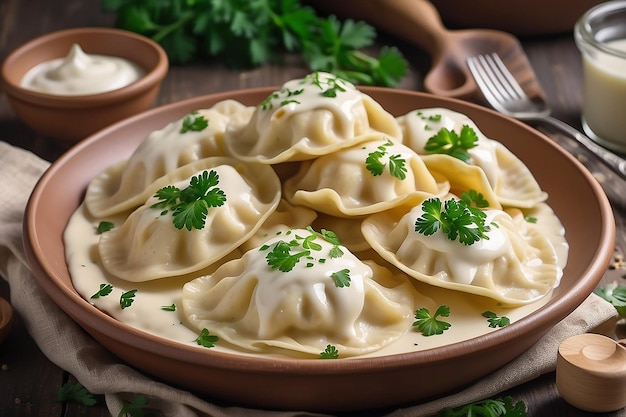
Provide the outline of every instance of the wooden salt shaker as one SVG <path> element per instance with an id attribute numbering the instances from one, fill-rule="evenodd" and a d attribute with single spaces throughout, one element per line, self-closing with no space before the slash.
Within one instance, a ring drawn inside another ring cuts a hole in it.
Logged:
<path id="1" fill-rule="evenodd" d="M 626 406 L 626 341 L 618 342 L 608 337 L 601 335 L 588 333 L 571 337 L 562 342 L 559 347 L 556 368 L 556 384 L 561 396 L 569 403 L 579 409 L 592 412 L 608 412 L 617 410 Z"/>

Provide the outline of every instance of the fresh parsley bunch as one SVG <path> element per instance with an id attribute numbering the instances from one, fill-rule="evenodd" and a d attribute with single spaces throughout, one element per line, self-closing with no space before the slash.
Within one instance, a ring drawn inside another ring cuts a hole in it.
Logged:
<path id="1" fill-rule="evenodd" d="M 231 68 L 248 68 L 280 60 L 280 50 L 300 54 L 311 70 L 331 72 L 356 84 L 377 85 L 391 87 L 398 83 L 406 73 L 408 67 L 400 52 L 394 47 L 384 47 L 377 59 L 361 51 L 373 44 L 376 36 L 375 29 L 364 22 L 348 20 L 341 22 L 334 16 L 319 17 L 312 8 L 301 5 L 299 0 L 101 0 L 103 11 L 116 13 L 116 27 L 145 35 L 159 43 L 166 51 L 172 63 L 183 64 L 200 57 L 221 57 Z"/>

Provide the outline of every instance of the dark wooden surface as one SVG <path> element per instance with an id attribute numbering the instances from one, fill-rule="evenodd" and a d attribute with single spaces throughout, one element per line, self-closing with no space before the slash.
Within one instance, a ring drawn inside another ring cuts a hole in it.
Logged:
<path id="1" fill-rule="evenodd" d="M 66 381 L 74 378 L 46 359 L 31 339 L 19 318 L 8 338 L 0 347 L 0 416 L 66 416 L 109 416 L 105 406 L 87 407 L 59 403 L 54 400 L 56 390 Z M 52 2 L 47 0 L 0 0 L 0 61 L 17 46 L 39 35 L 59 29 L 82 26 L 112 26 L 113 16 L 101 13 L 97 1 L 65 0 Z M 579 116 L 582 102 L 580 57 L 570 33 L 522 40 L 524 48 L 553 109 L 554 115 L 576 127 L 580 127 Z M 264 67 L 248 71 L 231 71 L 215 61 L 171 68 L 155 105 L 165 104 L 194 96 L 249 87 L 281 84 L 285 81 L 305 74 L 308 70 L 294 58 L 289 58 L 284 65 Z M 626 417 L 626 410 L 605 414 L 585 413 L 566 404 L 559 396 L 553 372 L 506 393 L 527 404 L 530 416 L 593 416 Z M 626 253 L 626 184 L 618 179 L 592 156 L 561 135 L 546 130 L 548 135 L 578 157 L 601 182 L 614 208 L 618 230 L 615 256 Z M 0 93 L 0 140 L 31 150 L 51 162 L 64 151 L 49 140 L 34 133 L 17 119 L 8 104 L 4 95 Z M 383 34 L 381 43 L 398 45 L 411 63 L 411 73 L 398 87 L 422 91 L 422 79 L 429 66 L 429 58 L 423 51 Z M 602 284 L 617 280 L 626 284 L 626 270 L 622 267 L 607 270 Z M 9 289 L 4 280 L 0 280 L 0 294 L 8 299 Z M 618 334 L 624 330 L 618 326 Z"/>

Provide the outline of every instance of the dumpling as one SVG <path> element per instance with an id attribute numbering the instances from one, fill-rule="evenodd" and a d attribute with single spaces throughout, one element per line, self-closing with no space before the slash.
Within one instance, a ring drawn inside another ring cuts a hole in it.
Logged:
<path id="1" fill-rule="evenodd" d="M 316 71 L 302 79 L 289 81 L 258 105 L 250 121 L 246 126 L 229 128 L 226 133 L 226 145 L 231 154 L 243 160 L 273 164 L 290 161 L 308 160 L 350 146 L 361 141 L 363 135 L 373 132 L 380 132 L 394 138 L 400 139 L 400 129 L 394 117 L 369 96 L 357 90 L 354 85 L 331 74 Z"/>
<path id="2" fill-rule="evenodd" d="M 438 183 L 426 167 L 420 156 L 407 147 L 382 135 L 372 135 L 371 140 L 310 161 L 303 162 L 298 173 L 284 183 L 284 197 L 293 204 L 306 206 L 318 211 L 339 217 L 362 216 L 381 211 L 403 204 L 417 204 L 426 198 L 436 195 L 445 195 L 448 190 L 448 183 Z"/>
<path id="3" fill-rule="evenodd" d="M 424 205 L 418 205 L 406 213 L 400 211 L 375 214 L 363 221 L 362 230 L 364 237 L 383 258 L 418 280 L 432 285 L 486 296 L 510 305 L 526 304 L 543 297 L 559 284 L 562 273 L 561 263 L 551 240 L 542 233 L 541 227 L 525 220 L 522 212 L 516 209 L 509 211 L 490 209 L 485 211 L 485 224 L 489 226 L 486 239 L 480 239 L 472 244 L 464 244 L 449 238 L 440 228 L 429 236 L 416 231 L 416 221 L 424 215 Z"/>
<path id="4" fill-rule="evenodd" d="M 254 234 L 278 205 L 280 198 L 280 182 L 271 167 L 259 164 L 248 164 L 226 157 L 214 157 L 183 166 L 166 176 L 173 181 L 167 188 L 182 190 L 179 195 L 184 196 L 191 184 L 202 179 L 204 184 L 214 184 L 202 190 L 203 195 L 218 195 L 223 192 L 222 205 L 216 204 L 205 210 L 203 225 L 195 225 L 203 216 L 196 208 L 186 211 L 187 217 L 175 216 L 176 210 L 170 206 L 158 205 L 164 199 L 154 195 L 128 216 L 122 225 L 103 234 L 97 246 L 103 267 L 110 274 L 128 281 L 139 282 L 186 274 L 206 268 L 235 249 Z M 177 219 L 185 220 L 177 226 Z"/>
<path id="5" fill-rule="evenodd" d="M 229 123 L 241 124 L 247 122 L 254 111 L 254 107 L 248 107 L 234 100 L 224 100 L 207 109 L 202 109 L 192 112 L 160 129 L 149 134 L 129 158 L 111 166 L 91 181 L 86 192 L 85 203 L 91 214 L 97 217 L 109 216 L 139 205 L 146 199 L 144 192 L 148 186 L 168 173 L 179 167 L 198 160 L 214 156 L 227 156 L 223 141 L 223 135 Z"/>
<path id="6" fill-rule="evenodd" d="M 485 172 L 486 177 L 498 198 L 499 203 L 505 206 L 529 208 L 538 203 L 546 200 L 547 194 L 543 191 L 526 165 L 503 145 L 497 141 L 487 138 L 470 118 L 463 114 L 444 108 L 429 108 L 411 111 L 397 119 L 402 131 L 403 143 L 422 156 L 430 153 L 424 149 L 428 140 L 444 128 L 459 135 L 464 126 L 469 126 L 477 135 L 477 146 L 469 149 L 468 153 L 472 159 L 468 163 L 479 167 Z"/>
<path id="7" fill-rule="evenodd" d="M 330 344 L 338 350 L 340 358 L 375 351 L 397 339 L 410 329 L 416 302 L 424 303 L 433 301 L 418 294 L 405 274 L 396 274 L 376 264 L 361 261 L 344 247 L 326 239 L 311 228 L 291 230 L 268 239 L 265 244 L 247 252 L 239 259 L 224 264 L 211 275 L 196 278 L 184 285 L 182 295 L 183 312 L 189 326 L 199 332 L 205 328 L 222 339 L 247 351 L 268 353 L 278 350 L 291 355 L 317 357 Z M 297 260 L 290 265 L 284 262 L 286 256 Z M 341 255 L 330 253 L 341 250 Z"/>

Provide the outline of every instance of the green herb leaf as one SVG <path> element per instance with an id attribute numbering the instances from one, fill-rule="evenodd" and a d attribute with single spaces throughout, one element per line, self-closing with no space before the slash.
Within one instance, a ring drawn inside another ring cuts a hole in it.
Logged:
<path id="1" fill-rule="evenodd" d="M 208 348 L 211 348 L 215 346 L 215 343 L 217 343 L 219 339 L 219 337 L 215 335 L 211 335 L 208 329 L 204 328 L 203 328 L 199 336 L 195 340 L 198 345 Z"/>
<path id="2" fill-rule="evenodd" d="M 468 163 L 471 158 L 467 151 L 477 145 L 478 137 L 474 129 L 467 125 L 463 125 L 460 135 L 446 128 L 441 128 L 436 135 L 429 138 L 424 148 L 426 151 L 432 153 L 447 154 Z"/>
<path id="3" fill-rule="evenodd" d="M 415 320 L 412 326 L 416 326 L 419 331 L 425 336 L 429 336 L 441 334 L 452 326 L 449 322 L 438 320 L 438 317 L 448 317 L 450 313 L 450 307 L 443 305 L 437 308 L 436 312 L 432 316 L 427 308 L 421 308 L 415 311 Z"/>
<path id="4" fill-rule="evenodd" d="M 377 59 L 361 51 L 373 45 L 376 37 L 376 29 L 364 22 L 348 20 L 341 22 L 334 16 L 319 17 L 311 7 L 304 6 L 298 0 L 261 0 L 247 1 L 203 0 L 166 2 L 154 0 L 101 0 L 103 9 L 116 14 L 115 25 L 120 28 L 136 32 L 153 39 L 162 45 L 172 63 L 182 64 L 204 56 L 221 57 L 231 68 L 247 68 L 278 61 L 280 50 L 301 54 L 311 70 L 331 72 L 355 83 L 394 87 L 408 71 L 408 65 L 397 48 L 383 47 Z"/>
<path id="5" fill-rule="evenodd" d="M 181 135 L 189 131 L 201 131 L 208 127 L 209 122 L 203 115 L 199 115 L 198 111 L 193 111 L 188 115 L 183 118 L 182 125 L 180 131 Z"/>
<path id="6" fill-rule="evenodd" d="M 385 167 L 389 164 L 389 169 L 392 176 L 401 180 L 405 180 L 407 171 L 406 164 L 406 160 L 402 158 L 400 154 L 392 155 L 388 156 L 388 152 L 387 148 L 394 145 L 390 140 L 384 144 L 379 146 L 376 151 L 370 152 L 366 158 L 366 169 L 374 176 L 382 175 Z M 383 160 L 387 156 L 387 163 Z"/>
<path id="7" fill-rule="evenodd" d="M 599 287 L 594 289 L 594 293 L 610 303 L 615 307 L 618 313 L 621 318 L 626 318 L 626 286 L 618 285 L 616 281 L 603 287 Z"/>
<path id="8" fill-rule="evenodd" d="M 124 309 L 129 307 L 133 304 L 137 289 L 133 289 L 125 292 L 121 294 L 119 303 L 121 308 Z"/>
<path id="9" fill-rule="evenodd" d="M 112 285 L 107 283 L 107 284 L 102 283 L 99 287 L 99 288 L 100 289 L 89 298 L 94 299 L 102 297 L 109 295 L 112 291 L 113 290 L 113 286 Z"/>
<path id="10" fill-rule="evenodd" d="M 167 305 L 161 306 L 161 310 L 166 311 L 172 311 L 170 312 L 176 311 L 177 307 L 176 308 L 176 304 L 170 304 L 172 305 Z"/>
<path id="11" fill-rule="evenodd" d="M 482 316 L 488 319 L 489 326 L 490 328 L 505 327 L 509 325 L 510 324 L 510 320 L 508 317 L 504 316 L 499 316 L 495 313 L 491 311 L 486 311 L 482 313 Z"/>
<path id="12" fill-rule="evenodd" d="M 526 405 L 521 401 L 514 403 L 512 397 L 508 396 L 503 398 L 489 399 L 479 401 L 455 408 L 445 407 L 435 417 L 523 417 L 527 417 Z"/>
<path id="13" fill-rule="evenodd" d="M 98 225 L 97 230 L 97 234 L 101 234 L 111 230 L 116 226 L 111 222 L 107 221 L 101 221 Z"/>
<path id="14" fill-rule="evenodd" d="M 342 269 L 342 270 L 331 273 L 331 277 L 335 283 L 336 287 L 342 288 L 345 287 L 349 287 L 351 282 L 350 273 L 349 269 Z"/>
<path id="15" fill-rule="evenodd" d="M 292 270 L 302 257 L 310 255 L 310 250 L 300 251 L 295 253 L 291 253 L 291 245 L 281 239 L 275 244 L 273 248 L 266 256 L 266 261 L 272 270 L 278 269 L 282 272 L 288 272 Z"/>
<path id="16" fill-rule="evenodd" d="M 87 406 L 92 406 L 98 404 L 98 399 L 81 384 L 77 382 L 75 383 L 67 382 L 58 389 L 55 395 L 56 400 L 60 402 L 71 402 Z"/>
<path id="17" fill-rule="evenodd" d="M 442 201 L 438 198 L 432 198 L 425 200 L 422 204 L 422 208 L 423 214 L 415 220 L 415 231 L 429 237 L 440 229 L 449 239 L 454 241 L 458 238 L 460 242 L 466 245 L 470 245 L 482 239 L 490 239 L 486 234 L 490 229 L 490 226 L 485 224 L 486 213 L 471 206 L 464 200 L 451 199 L 444 201 L 442 210 Z"/>
<path id="18" fill-rule="evenodd" d="M 194 176 L 190 179 L 190 185 L 181 190 L 172 185 L 164 187 L 158 190 L 155 195 L 160 201 L 150 206 L 153 208 L 163 208 L 162 214 L 166 214 L 170 209 L 172 212 L 174 226 L 178 229 L 183 229 L 183 227 L 190 231 L 195 228 L 199 230 L 204 228 L 209 208 L 222 206 L 226 200 L 226 196 L 223 190 L 216 187 L 219 183 L 219 176 L 215 170 L 210 171 L 205 170 L 200 175 Z"/>
<path id="19" fill-rule="evenodd" d="M 323 352 L 320 353 L 320 358 L 323 359 L 336 359 L 339 357 L 339 353 L 335 346 L 328 344 L 326 348 Z"/>
<path id="20" fill-rule="evenodd" d="M 118 413 L 118 417 L 147 417 L 146 411 L 149 402 L 147 397 L 142 394 L 136 394 L 130 402 L 125 400 L 123 402 L 122 407 Z"/>

